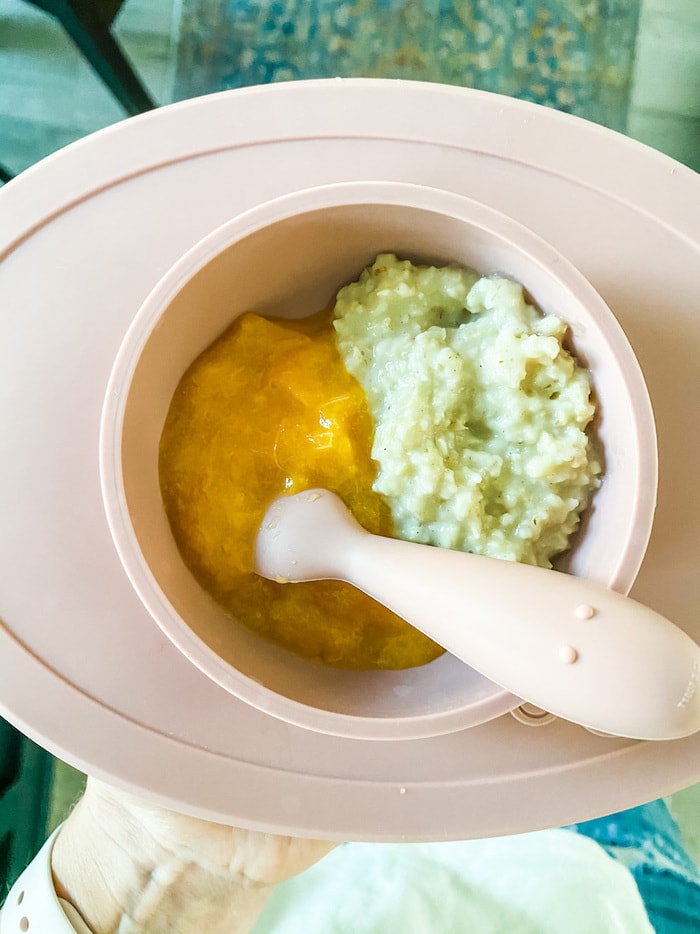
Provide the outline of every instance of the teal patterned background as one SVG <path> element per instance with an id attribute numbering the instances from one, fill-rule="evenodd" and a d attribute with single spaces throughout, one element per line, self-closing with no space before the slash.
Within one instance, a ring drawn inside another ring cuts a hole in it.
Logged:
<path id="1" fill-rule="evenodd" d="M 508 94 L 576 114 L 621 130 L 625 127 L 639 14 L 640 0 L 437 0 L 184 0 L 175 97 L 179 98 L 221 89 L 307 78 L 370 76 L 436 81 Z"/>

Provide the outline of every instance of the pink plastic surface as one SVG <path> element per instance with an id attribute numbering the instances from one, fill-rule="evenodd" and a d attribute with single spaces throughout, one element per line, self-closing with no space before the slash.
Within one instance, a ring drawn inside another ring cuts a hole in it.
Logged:
<path id="1" fill-rule="evenodd" d="M 650 390 L 660 441 L 659 501 L 650 546 L 632 594 L 698 637 L 700 500 L 696 478 L 700 439 L 692 424 L 699 398 L 700 319 L 695 298 L 700 247 L 700 180 L 692 171 L 625 138 L 556 112 L 467 90 L 393 82 L 333 81 L 249 89 L 185 103 L 125 122 L 75 145 L 34 168 L 0 191 L 0 289 L 3 299 L 0 381 L 4 455 L 0 460 L 0 620 L 0 708 L 4 715 L 53 752 L 73 764 L 194 814 L 275 830 L 372 840 L 465 838 L 521 831 L 584 819 L 669 793 L 700 779 L 700 739 L 696 736 L 663 744 L 602 738 L 558 720 L 533 731 L 508 715 L 471 730 L 423 740 L 373 743 L 328 737 L 286 725 L 241 703 L 201 674 L 165 639 L 136 598 L 113 548 L 101 503 L 97 449 L 101 405 L 113 359 L 134 313 L 161 275 L 194 242 L 236 213 L 276 195 L 321 182 L 381 177 L 446 187 L 484 201 L 528 225 L 572 259 L 611 306 L 637 353 Z"/>
<path id="2" fill-rule="evenodd" d="M 257 708 L 300 726 L 354 739 L 415 739 L 473 727 L 519 706 L 520 700 L 446 653 L 428 665 L 396 672 L 343 670 L 313 663 L 280 649 L 236 623 L 205 592 L 182 561 L 163 509 L 159 481 L 159 442 L 174 390 L 193 360 L 245 310 L 282 317 L 308 314 L 328 306 L 340 285 L 353 280 L 376 255 L 388 249 L 423 262 L 456 262 L 483 272 L 507 274 L 522 284 L 541 310 L 561 316 L 568 324 L 567 337 L 578 358 L 590 368 L 600 414 L 594 422 L 605 465 L 605 478 L 570 549 L 557 564 L 574 573 L 627 593 L 641 565 L 652 526 L 657 488 L 657 448 L 653 416 L 646 386 L 633 352 L 611 311 L 582 275 L 551 245 L 501 213 L 444 189 L 374 180 L 304 189 L 242 213 L 206 237 L 173 266 L 137 312 L 116 357 L 105 396 L 100 437 L 100 474 L 109 527 L 127 575 L 151 615 L 186 656 L 220 685 Z M 492 619 L 486 611 L 476 623 L 488 633 Z"/>

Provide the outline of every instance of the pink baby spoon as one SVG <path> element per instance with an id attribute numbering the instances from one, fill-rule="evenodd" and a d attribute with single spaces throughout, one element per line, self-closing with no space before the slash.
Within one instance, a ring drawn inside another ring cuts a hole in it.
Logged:
<path id="1" fill-rule="evenodd" d="M 337 496 L 320 488 L 275 500 L 266 512 L 256 539 L 256 570 L 261 576 L 284 583 L 326 579 L 343 580 L 369 594 L 477 671 L 515 695 L 562 718 L 600 732 L 630 738 L 656 740 L 680 738 L 700 730 L 700 647 L 683 631 L 661 615 L 631 599 L 598 584 L 565 573 L 370 534 L 357 523 Z"/>

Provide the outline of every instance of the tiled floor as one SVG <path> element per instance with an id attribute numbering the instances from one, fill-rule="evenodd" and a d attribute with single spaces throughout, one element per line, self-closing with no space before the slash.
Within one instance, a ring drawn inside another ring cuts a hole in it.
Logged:
<path id="1" fill-rule="evenodd" d="M 637 46 L 637 56 L 628 130 L 630 135 L 678 159 L 700 172 L 700 3 L 696 0 L 645 0 L 642 9 Z"/>
<path id="2" fill-rule="evenodd" d="M 57 24 L 23 0 L 0 0 L 0 162 L 17 172 L 73 140 L 123 118 L 123 112 L 82 59 Z M 629 134 L 700 170 L 700 3 L 696 0 L 645 0 L 642 9 L 628 128 Z M 115 23 L 115 33 L 159 104 L 170 103 L 174 94 L 182 0 L 128 0 Z M 700 862 L 700 784 L 669 799 L 671 808 L 680 824 L 689 849 Z M 54 826 L 65 814 L 81 788 L 84 776 L 57 762 L 50 822 Z M 215 16 L 226 4 L 213 0 L 206 7 Z"/>
<path id="3" fill-rule="evenodd" d="M 124 118 L 124 112 L 84 60 L 56 21 L 23 0 L 0 0 L 0 162 L 15 174 L 50 153 L 87 134 Z M 170 103 L 176 58 L 179 5 L 171 0 L 134 0 L 126 3 L 115 23 L 115 34 L 158 103 Z"/>

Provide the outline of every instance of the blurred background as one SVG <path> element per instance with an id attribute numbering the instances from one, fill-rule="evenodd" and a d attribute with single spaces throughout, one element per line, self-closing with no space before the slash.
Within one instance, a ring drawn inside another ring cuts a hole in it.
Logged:
<path id="1" fill-rule="evenodd" d="M 5 180 L 80 137 L 152 107 L 220 90 L 270 82 L 334 76 L 372 76 L 438 81 L 512 95 L 583 117 L 635 138 L 700 171 L 700 2 L 694 0 L 327 0 L 0 0 L 0 180 Z M 0 897 L 79 794 L 85 777 L 53 758 L 0 720 Z M 696 864 L 700 861 L 700 788 L 699 784 L 662 802 L 678 829 L 681 845 Z M 639 822 L 626 825 L 624 817 L 589 829 L 592 836 L 622 825 L 637 827 L 629 841 L 642 865 Z M 700 912 L 695 926 L 667 928 L 689 934 L 700 929 Z"/>
<path id="2" fill-rule="evenodd" d="M 0 162 L 13 174 L 73 140 L 153 104 L 161 105 L 212 91 L 274 81 L 337 76 L 375 76 L 440 81 L 508 94 L 564 110 L 627 133 L 700 171 L 700 2 L 693 0 L 349 0 L 0 0 Z M 122 51 L 144 93 L 127 88 L 127 108 L 97 75 L 94 62 L 119 72 L 118 51 Z"/>

